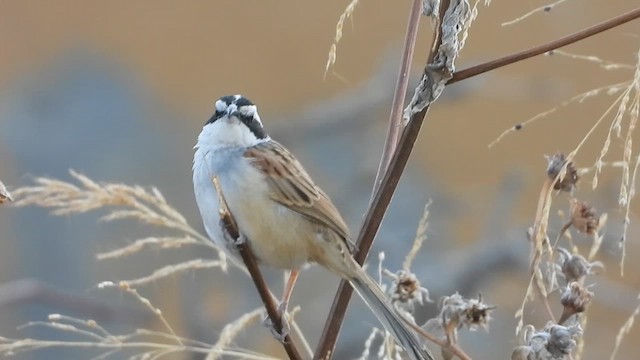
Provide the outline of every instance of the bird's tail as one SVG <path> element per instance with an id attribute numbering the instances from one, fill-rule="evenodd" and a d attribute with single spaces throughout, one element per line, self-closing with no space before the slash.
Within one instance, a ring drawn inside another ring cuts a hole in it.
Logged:
<path id="1" fill-rule="evenodd" d="M 361 268 L 358 265 L 357 276 L 353 277 L 350 281 L 354 288 L 384 326 L 394 337 L 397 342 L 402 346 L 409 357 L 413 360 L 434 360 L 428 349 L 422 347 L 419 341 L 413 332 L 405 325 L 397 312 L 392 306 L 377 283 Z"/>

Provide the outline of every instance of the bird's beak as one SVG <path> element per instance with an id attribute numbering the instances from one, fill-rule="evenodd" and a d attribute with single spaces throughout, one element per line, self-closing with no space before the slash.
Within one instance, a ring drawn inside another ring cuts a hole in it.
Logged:
<path id="1" fill-rule="evenodd" d="M 226 111 L 227 117 L 229 119 L 234 118 L 232 117 L 237 117 L 238 113 L 238 110 L 236 105 L 234 104 L 230 104 L 232 105 L 229 105 Z"/>

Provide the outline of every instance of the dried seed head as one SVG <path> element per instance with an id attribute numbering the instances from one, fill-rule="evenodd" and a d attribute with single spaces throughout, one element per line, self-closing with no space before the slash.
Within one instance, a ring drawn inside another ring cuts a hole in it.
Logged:
<path id="1" fill-rule="evenodd" d="M 566 327 L 550 322 L 543 330 L 537 331 L 529 324 L 525 329 L 525 345 L 517 346 L 512 353 L 511 360 L 558 360 L 565 359 L 567 355 L 575 348 L 577 338 L 582 335 L 582 330 L 578 324 Z"/>
<path id="2" fill-rule="evenodd" d="M 591 235 L 596 235 L 600 229 L 600 217 L 597 213 L 595 208 L 588 203 L 575 199 L 571 199 L 570 209 L 571 207 L 571 223 L 577 231 Z"/>
<path id="3" fill-rule="evenodd" d="M 405 304 L 417 302 L 422 305 L 426 301 L 431 301 L 428 290 L 422 287 L 415 274 L 405 270 L 400 270 L 393 275 L 393 281 L 391 289 L 392 293 L 391 295 L 393 303 L 397 302 Z"/>
<path id="4" fill-rule="evenodd" d="M 496 308 L 496 306 L 491 306 L 483 303 L 481 294 L 477 299 L 465 299 L 457 293 L 456 294 L 443 298 L 442 302 L 441 317 L 446 324 L 445 329 L 459 328 L 466 325 L 470 330 L 475 330 L 479 327 L 487 328 L 488 323 L 491 319 L 490 315 L 490 311 Z"/>
<path id="5" fill-rule="evenodd" d="M 559 321 L 561 324 L 575 314 L 584 312 L 586 308 L 589 304 L 594 294 L 588 290 L 581 284 L 577 282 L 571 282 L 565 290 L 561 298 L 561 303 L 564 307 L 562 315 Z"/>
<path id="6" fill-rule="evenodd" d="M 553 324 L 546 329 L 550 336 L 549 337 L 546 346 L 547 351 L 555 358 L 559 358 L 564 359 L 564 356 L 569 355 L 576 345 L 576 338 L 582 335 L 582 330 L 579 325 L 567 327 L 555 324 Z"/>
<path id="7" fill-rule="evenodd" d="M 557 153 L 547 158 L 548 163 L 547 168 L 547 174 L 551 180 L 555 180 L 554 189 L 568 192 L 572 192 L 580 178 L 573 162 L 567 162 L 565 155 L 561 153 Z"/>
<path id="8" fill-rule="evenodd" d="M 579 254 L 572 254 L 567 250 L 563 248 L 557 248 L 560 255 L 561 269 L 567 282 L 582 282 L 589 273 L 590 265 L 586 259 Z"/>

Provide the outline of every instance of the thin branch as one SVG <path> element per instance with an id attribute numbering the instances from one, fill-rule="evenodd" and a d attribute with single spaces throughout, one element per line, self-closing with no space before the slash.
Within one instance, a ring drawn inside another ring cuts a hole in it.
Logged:
<path id="1" fill-rule="evenodd" d="M 440 347 L 449 351 L 462 360 L 472 360 L 470 356 L 468 355 L 456 344 L 446 340 L 444 341 L 439 339 L 418 326 L 405 319 L 403 319 L 408 325 L 423 337 L 428 340 L 440 346 Z"/>
<path id="2" fill-rule="evenodd" d="M 384 148 L 376 175 L 372 195 L 375 194 L 379 187 L 381 179 L 387 169 L 392 156 L 397 146 L 402 126 L 402 112 L 407 92 L 412 59 L 414 54 L 419 25 L 419 19 L 421 14 L 420 1 L 415 1 L 410 13 L 409 18 L 402 57 L 390 113 L 389 122 Z"/>
<path id="3" fill-rule="evenodd" d="M 547 52 L 573 43 L 595 35 L 633 20 L 640 18 L 640 7 L 626 13 L 559 39 L 528 49 L 490 61 L 461 70 L 454 73 L 452 78 L 446 83 L 448 85 L 501 67 L 542 54 Z"/>
<path id="4" fill-rule="evenodd" d="M 255 259 L 247 242 L 238 242 L 236 246 L 244 263 L 248 270 L 266 309 L 268 316 L 271 321 L 276 332 L 282 335 L 282 320 L 277 308 L 277 306 L 268 288 Z M 237 224 L 228 207 L 224 196 L 216 178 L 213 181 L 215 187 L 220 201 L 220 216 L 225 228 L 224 230 L 234 239 L 240 239 L 240 233 Z M 288 333 L 284 338 L 282 344 L 286 352 L 291 360 L 301 360 L 302 358 L 292 341 Z"/>
<path id="5" fill-rule="evenodd" d="M 426 107 L 413 115 L 403 131 L 396 150 L 393 154 L 379 186 L 376 191 L 368 210 L 360 232 L 357 244 L 358 248 L 354 257 L 359 264 L 363 264 L 369 252 L 376 234 L 413 148 L 423 121 L 430 106 Z M 335 346 L 353 290 L 349 283 L 343 280 L 340 284 L 318 345 L 314 359 L 330 359 L 333 355 Z M 430 53 L 426 64 L 431 64 L 441 43 L 441 33 L 440 24 L 445 12 L 449 7 L 449 0 L 443 0 L 440 6 L 439 25 L 435 27 Z M 414 0 L 411 10 L 410 20 L 419 21 L 419 17 L 413 18 L 414 11 L 421 11 L 422 0 Z M 412 26 L 418 26 L 409 24 L 406 37 L 410 37 Z M 428 65 L 425 69 L 425 74 L 428 70 Z M 410 51 L 405 47 L 404 52 Z"/>

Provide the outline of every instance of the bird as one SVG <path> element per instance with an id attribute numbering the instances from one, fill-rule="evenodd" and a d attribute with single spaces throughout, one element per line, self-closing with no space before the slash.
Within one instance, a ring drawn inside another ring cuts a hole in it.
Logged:
<path id="1" fill-rule="evenodd" d="M 422 346 L 414 333 L 405 324 L 380 287 L 353 258 L 354 244 L 351 239 L 347 225 L 327 194 L 316 184 L 293 154 L 286 148 L 267 134 L 254 103 L 243 95 L 230 95 L 219 98 L 215 103 L 215 111 L 202 128 L 196 143 L 192 170 L 195 199 L 208 237 L 233 256 L 238 256 L 233 243 L 221 225 L 219 216 L 220 202 L 214 182 L 215 178 L 230 212 L 235 219 L 239 230 L 259 264 L 291 272 L 285 288 L 279 311 L 286 313 L 287 305 L 300 270 L 316 263 L 349 282 L 387 330 L 402 347 L 411 360 L 433 359 L 428 349 Z"/>

